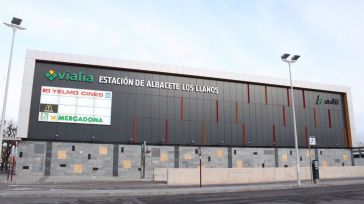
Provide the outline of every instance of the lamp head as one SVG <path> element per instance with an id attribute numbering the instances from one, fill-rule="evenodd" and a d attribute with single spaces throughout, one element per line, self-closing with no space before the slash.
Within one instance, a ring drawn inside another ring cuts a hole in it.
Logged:
<path id="1" fill-rule="evenodd" d="M 285 60 L 291 55 L 286 53 L 282 55 L 281 58 L 283 60 Z"/>
<path id="2" fill-rule="evenodd" d="M 14 16 L 11 22 L 14 26 L 15 25 L 20 26 L 20 25 L 22 21 L 23 20 L 15 17 Z"/>
<path id="3" fill-rule="evenodd" d="M 295 55 L 291 57 L 292 62 L 293 61 L 297 61 L 300 57 L 300 55 Z"/>

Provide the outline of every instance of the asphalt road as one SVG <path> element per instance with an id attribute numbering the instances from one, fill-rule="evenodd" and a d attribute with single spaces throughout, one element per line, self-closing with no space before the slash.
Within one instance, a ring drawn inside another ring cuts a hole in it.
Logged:
<path id="1" fill-rule="evenodd" d="M 19 197 L 0 197 L 0 204 L 17 203 L 27 204 L 42 203 L 50 203 L 71 204 L 78 203 L 83 204 L 100 203 L 123 204 L 177 204 L 200 203 L 250 203 L 331 203 L 341 203 L 364 203 L 364 184 L 356 184 L 354 185 L 319 187 L 313 188 L 289 189 L 280 190 L 248 191 L 243 192 L 223 193 L 197 194 L 183 195 L 171 195 L 149 196 L 123 196 L 119 197 L 115 196 L 86 197 L 80 198 L 71 198 L 66 196 L 60 197 L 21 196 Z"/>

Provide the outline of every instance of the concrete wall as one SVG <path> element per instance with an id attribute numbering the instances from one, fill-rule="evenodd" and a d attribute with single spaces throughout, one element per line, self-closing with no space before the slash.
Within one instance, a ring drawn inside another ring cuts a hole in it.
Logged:
<path id="1" fill-rule="evenodd" d="M 117 166 L 117 176 L 124 178 L 126 180 L 135 180 L 140 179 L 141 175 L 141 147 L 138 145 L 118 145 L 118 150 L 117 155 L 118 153 Z"/>
<path id="2" fill-rule="evenodd" d="M 142 153 L 141 145 L 123 144 L 72 143 L 58 142 L 23 141 L 19 144 L 17 166 L 16 170 L 17 174 L 45 176 L 114 176 L 122 178 L 126 180 L 137 180 L 141 178 L 142 168 Z M 296 163 L 295 149 L 283 148 L 245 148 L 223 147 L 202 147 L 202 164 L 204 168 L 234 168 L 239 169 L 284 167 L 288 168 L 295 167 Z M 195 169 L 199 167 L 199 156 L 194 152 L 198 147 L 184 146 L 147 146 L 151 153 L 145 160 L 146 167 L 145 174 L 148 180 L 156 180 L 166 178 L 166 172 L 157 172 L 156 169 L 179 168 L 186 168 Z M 351 150 L 347 149 L 313 149 L 311 152 L 312 159 L 318 157 L 321 167 L 343 166 L 352 166 Z M 309 164 L 308 149 L 300 149 L 300 165 L 306 168 Z M 364 165 L 359 160 L 355 165 Z"/>
<path id="3" fill-rule="evenodd" d="M 355 158 L 354 160 L 355 166 L 364 166 L 364 158 Z"/>
<path id="4" fill-rule="evenodd" d="M 46 144 L 45 142 L 21 142 L 19 146 L 18 147 L 18 156 L 16 169 L 16 173 L 19 174 L 29 175 L 40 176 L 44 175 Z M 23 154 L 21 158 L 19 158 L 19 154 Z"/>
<path id="5" fill-rule="evenodd" d="M 145 178 L 150 180 L 153 179 L 153 170 L 156 168 L 174 168 L 174 147 L 172 146 L 148 146 L 148 148 L 151 152 L 150 156 L 145 158 L 146 166 Z"/>
<path id="6" fill-rule="evenodd" d="M 211 184 L 227 184 L 250 183 L 279 182 L 277 181 L 291 181 L 296 180 L 296 168 L 290 167 L 286 168 L 247 168 L 243 169 L 231 168 L 202 168 L 202 185 Z M 167 169 L 167 177 L 166 177 L 168 185 L 195 185 L 199 184 L 199 169 Z M 364 167 L 351 166 L 349 167 L 320 167 L 320 179 L 359 177 L 364 177 Z M 306 180 L 310 179 L 310 167 L 301 167 L 301 179 Z M 163 171 L 159 170 L 157 171 L 161 172 Z"/>
<path id="7" fill-rule="evenodd" d="M 317 151 L 320 166 L 326 167 L 330 166 L 350 166 L 352 165 L 352 161 L 351 156 L 352 158 L 351 151 L 343 149 L 318 149 L 318 153 Z"/>
<path id="8" fill-rule="evenodd" d="M 235 168 L 258 168 L 275 167 L 275 152 L 274 148 L 233 148 L 232 151 L 232 167 Z"/>
<path id="9" fill-rule="evenodd" d="M 55 176 L 72 176 L 76 175 L 83 176 L 89 175 L 90 176 L 112 176 L 113 146 L 109 144 L 95 144 L 73 143 L 64 143 L 54 142 L 52 145 L 52 151 L 51 168 L 50 175 Z"/>
<path id="10" fill-rule="evenodd" d="M 202 147 L 202 155 L 201 159 L 204 167 L 209 168 L 227 168 L 228 166 L 228 148 L 224 147 Z M 194 152 L 198 148 L 196 147 L 185 147 L 181 146 L 183 147 L 179 147 L 179 168 L 195 168 L 199 167 L 199 155 Z"/>

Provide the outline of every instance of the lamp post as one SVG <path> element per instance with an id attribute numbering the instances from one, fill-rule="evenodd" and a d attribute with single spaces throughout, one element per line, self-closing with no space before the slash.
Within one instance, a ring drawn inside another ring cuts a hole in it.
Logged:
<path id="1" fill-rule="evenodd" d="M 2 149 L 3 135 L 5 123 L 5 116 L 7 101 L 8 89 L 10 77 L 11 64 L 12 60 L 13 46 L 14 44 L 15 34 L 17 30 L 25 30 L 26 28 L 20 26 L 22 19 L 21 19 L 14 17 L 12 18 L 11 24 L 7 23 L 4 23 L 4 24 L 12 29 L 13 33 L 11 46 L 10 55 L 7 73 L 6 83 L 5 88 L 5 92 L 3 100 L 3 105 L 1 118 L 0 135 L 0 158 L 3 158 L 1 157 L 2 153 Z"/>
<path id="2" fill-rule="evenodd" d="M 281 57 L 281 59 L 285 62 L 287 62 L 289 66 L 290 81 L 291 91 L 292 105 L 292 109 L 294 128 L 295 145 L 296 153 L 296 158 L 297 176 L 297 182 L 298 186 L 301 186 L 300 171 L 299 159 L 298 144 L 297 132 L 296 121 L 295 110 L 295 106 L 293 90 L 292 78 L 291 71 L 291 64 L 297 61 L 300 56 L 298 55 L 293 55 L 289 61 L 288 57 L 291 55 L 289 54 L 283 54 Z"/>

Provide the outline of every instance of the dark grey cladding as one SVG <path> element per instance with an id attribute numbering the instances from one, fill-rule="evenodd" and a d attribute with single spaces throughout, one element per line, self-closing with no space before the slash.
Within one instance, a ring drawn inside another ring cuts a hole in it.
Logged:
<path id="1" fill-rule="evenodd" d="M 32 95 L 28 139 L 49 140 L 116 143 L 122 143 L 126 144 L 135 143 L 140 144 L 146 140 L 148 144 L 163 145 L 200 145 L 223 146 L 244 146 L 293 147 L 294 143 L 291 105 L 293 99 L 288 99 L 287 88 L 278 86 L 255 84 L 249 84 L 249 101 L 247 83 L 212 79 L 162 74 L 157 73 L 133 71 L 121 69 L 104 68 L 80 65 L 73 65 L 42 62 L 36 62 Z M 38 117 L 40 105 L 40 92 L 41 86 L 49 86 L 97 90 L 112 91 L 112 104 L 111 125 L 103 125 L 39 122 Z M 295 89 L 295 96 L 299 146 L 306 146 L 306 126 L 308 136 L 316 136 L 319 147 L 344 147 L 345 118 L 342 94 L 322 91 L 306 90 L 302 96 L 302 89 Z M 69 73 L 69 80 L 55 78 L 51 80 L 45 76 L 51 69 L 58 73 Z M 116 78 L 144 80 L 145 86 L 132 85 L 127 80 L 125 84 Z M 119 84 L 99 83 L 100 76 L 115 77 Z M 163 82 L 163 88 L 152 88 L 146 86 L 147 81 Z M 182 91 L 182 85 L 194 85 L 198 89 L 192 92 L 189 87 Z M 318 96 L 323 97 L 323 104 L 317 105 Z M 314 107 L 317 113 L 316 128 L 314 118 Z M 331 119 L 332 128 L 329 127 L 329 108 Z M 76 73 L 73 79 L 71 73 Z M 179 90 L 176 83 L 180 84 Z"/>

